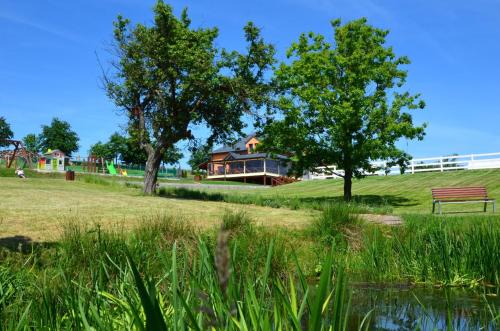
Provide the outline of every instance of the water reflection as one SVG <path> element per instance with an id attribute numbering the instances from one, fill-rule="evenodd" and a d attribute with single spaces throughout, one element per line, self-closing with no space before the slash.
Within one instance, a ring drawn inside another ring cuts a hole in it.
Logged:
<path id="1" fill-rule="evenodd" d="M 359 285 L 352 288 L 351 314 L 349 320 L 349 329 L 356 330 L 365 315 L 373 309 L 368 330 L 446 330 L 449 325 L 451 330 L 500 330 L 500 320 L 495 326 L 490 308 L 496 309 L 497 315 L 500 308 L 499 289 L 489 289 L 484 292 L 465 289 L 404 288 L 393 288 Z"/>

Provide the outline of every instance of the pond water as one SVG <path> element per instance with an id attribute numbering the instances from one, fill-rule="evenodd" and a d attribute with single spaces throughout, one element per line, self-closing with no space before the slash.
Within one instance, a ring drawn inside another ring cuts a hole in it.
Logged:
<path id="1" fill-rule="evenodd" d="M 446 330 L 450 326 L 449 330 L 500 330 L 500 320 L 493 322 L 492 310 L 500 314 L 500 288 L 491 288 L 484 290 L 473 290 L 460 288 L 448 289 L 395 287 L 367 285 L 352 285 L 351 312 L 349 319 L 349 330 L 356 330 L 366 314 L 371 310 L 368 330 Z"/>

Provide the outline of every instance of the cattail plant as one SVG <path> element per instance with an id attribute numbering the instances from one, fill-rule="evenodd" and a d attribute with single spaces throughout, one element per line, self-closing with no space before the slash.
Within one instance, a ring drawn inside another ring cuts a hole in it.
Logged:
<path id="1" fill-rule="evenodd" d="M 217 272 L 219 284 L 221 290 L 224 295 L 226 295 L 226 292 L 231 273 L 230 267 L 230 263 L 229 240 L 229 232 L 222 227 L 218 234 L 217 239 L 217 244 L 215 254 L 215 264 Z"/>

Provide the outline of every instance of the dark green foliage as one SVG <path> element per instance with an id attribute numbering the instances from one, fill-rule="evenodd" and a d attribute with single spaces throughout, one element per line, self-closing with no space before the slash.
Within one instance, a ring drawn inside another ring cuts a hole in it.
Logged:
<path id="1" fill-rule="evenodd" d="M 125 147 L 123 151 L 121 151 L 121 159 L 124 163 L 129 164 L 142 165 L 146 164 L 147 159 L 147 155 L 145 151 L 140 146 L 136 136 L 132 135 L 126 139 L 125 143 Z"/>
<path id="2" fill-rule="evenodd" d="M 89 155 L 99 158 L 103 158 L 107 160 L 112 159 L 114 155 L 107 144 L 100 141 L 98 141 L 98 142 L 90 146 Z"/>
<path id="3" fill-rule="evenodd" d="M 359 217 L 355 214 L 355 207 L 341 203 L 336 204 L 329 204 L 324 207 L 321 215 L 314 219 L 310 227 L 311 235 L 315 238 L 320 240 L 327 245 L 338 244 L 345 243 L 347 234 L 346 230 L 350 229 L 352 230 L 357 226 L 359 226 L 360 221 Z"/>
<path id="4" fill-rule="evenodd" d="M 40 141 L 40 137 L 35 134 L 32 133 L 27 135 L 23 138 L 23 142 L 27 150 L 28 151 L 37 154 L 41 151 Z"/>
<path id="5" fill-rule="evenodd" d="M 13 133 L 11 129 L 9 124 L 3 116 L 0 116 L 0 147 L 7 146 L 7 143 L 4 141 L 13 137 Z"/>
<path id="6" fill-rule="evenodd" d="M 118 57 L 112 66 L 114 70 L 111 75 L 103 77 L 108 97 L 128 116 L 128 133 L 136 139 L 137 145 L 147 153 L 144 192 L 150 194 L 154 192 L 159 167 L 165 152 L 171 149 L 180 141 L 193 139 L 192 126 L 202 124 L 210 130 L 209 142 L 220 141 L 236 133 L 240 133 L 244 125 L 240 118 L 244 112 L 248 112 L 261 106 L 267 101 L 268 87 L 265 74 L 273 62 L 274 48 L 264 42 L 257 27 L 249 22 L 244 28 L 245 38 L 248 45 L 245 54 L 219 49 L 216 45 L 218 30 L 214 28 L 193 28 L 185 9 L 180 17 L 175 17 L 172 7 L 159 0 L 154 7 L 154 17 L 153 24 L 149 26 L 139 24 L 132 26 L 129 20 L 119 16 L 115 23 L 114 38 Z"/>
<path id="7" fill-rule="evenodd" d="M 109 138 L 108 142 L 106 143 L 112 155 L 112 159 L 114 159 L 116 164 L 118 160 L 120 157 L 121 159 L 127 147 L 127 137 L 118 133 L 119 132 L 114 132 Z"/>
<path id="8" fill-rule="evenodd" d="M 199 166 L 203 163 L 207 162 L 210 158 L 210 149 L 206 146 L 194 146 L 196 147 L 192 148 L 190 160 L 189 158 L 188 163 L 193 171 L 199 170 Z"/>
<path id="9" fill-rule="evenodd" d="M 58 149 L 65 153 L 67 156 L 71 156 L 72 153 L 78 150 L 79 146 L 78 144 L 79 138 L 76 132 L 72 131 L 69 123 L 65 121 L 61 120 L 54 117 L 50 125 L 43 125 L 41 134 L 39 136 L 40 148 L 44 153 L 49 149 L 53 150 Z"/>
<path id="10" fill-rule="evenodd" d="M 344 173 L 336 173 L 344 178 L 344 199 L 348 201 L 352 198 L 351 188 L 352 178 L 364 176 L 363 170 L 372 171 L 370 161 L 380 159 L 404 166 L 410 156 L 396 146 L 397 140 L 403 137 L 410 139 L 423 139 L 425 126 L 414 126 L 412 116 L 406 110 L 423 108 L 424 104 L 419 97 L 401 89 L 406 80 L 407 72 L 403 67 L 411 62 L 407 57 L 397 57 L 392 48 L 385 45 L 388 32 L 368 25 L 366 19 L 359 19 L 341 25 L 339 20 L 333 21 L 334 40 L 329 43 L 323 35 L 312 33 L 302 34 L 297 42 L 293 43 L 287 53 L 288 61 L 281 64 L 275 73 L 274 80 L 278 89 L 275 111 L 280 115 L 269 118 L 263 131 L 260 150 L 293 156 L 293 171 L 300 175 L 306 170 L 322 166 L 336 165 Z"/>

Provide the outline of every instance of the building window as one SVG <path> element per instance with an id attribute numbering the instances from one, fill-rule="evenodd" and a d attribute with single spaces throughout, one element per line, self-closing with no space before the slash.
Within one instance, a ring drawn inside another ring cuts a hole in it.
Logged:
<path id="1" fill-rule="evenodd" d="M 249 144 L 249 153 L 255 152 L 254 151 L 254 145 L 253 144 Z"/>

